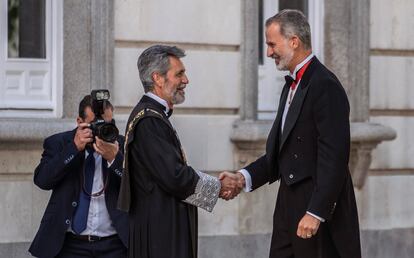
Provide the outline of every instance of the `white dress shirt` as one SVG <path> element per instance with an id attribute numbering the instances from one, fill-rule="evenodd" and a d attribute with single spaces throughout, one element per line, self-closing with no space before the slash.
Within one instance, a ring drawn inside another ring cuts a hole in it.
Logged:
<path id="1" fill-rule="evenodd" d="M 167 101 L 152 93 L 152 92 L 149 92 L 145 93 L 145 95 L 153 99 L 164 106 L 166 108 L 165 113 L 168 117 L 168 113 L 170 109 L 168 105 Z"/>
<path id="2" fill-rule="evenodd" d="M 295 94 L 300 84 L 301 80 L 299 80 L 296 85 L 295 89 L 289 88 L 288 96 L 285 105 L 284 111 L 282 115 L 281 128 L 281 132 L 282 134 L 283 130 L 285 122 L 291 103 L 293 100 Z M 242 169 L 238 171 L 244 176 L 245 180 L 245 186 L 244 191 L 249 193 L 252 189 L 252 181 L 250 173 L 245 169 Z M 293 73 L 289 73 L 289 77 L 290 75 L 295 81 L 297 71 L 303 67 L 310 59 L 314 57 L 313 53 L 310 54 L 310 55 L 306 57 L 303 61 L 296 66 Z M 312 213 L 308 212 L 306 213 L 316 218 L 322 222 L 326 221 L 322 218 Z M 291 98 L 291 101 L 288 99 Z"/>
<path id="3" fill-rule="evenodd" d="M 85 230 L 79 234 L 82 235 L 93 235 L 103 237 L 112 235 L 117 234 L 116 229 L 112 226 L 112 222 L 107 209 L 105 199 L 105 191 L 100 195 L 95 197 L 91 197 L 89 209 L 88 213 L 87 226 Z M 104 186 L 104 180 L 102 168 L 102 156 L 94 151 L 95 163 L 95 170 L 93 179 L 92 192 L 93 193 L 99 192 Z M 88 157 L 89 153 L 85 151 L 85 161 L 87 157 Z M 73 232 L 70 228 L 68 231 Z M 108 162 L 109 167 L 111 163 Z"/>
<path id="4" fill-rule="evenodd" d="M 296 86 L 293 90 L 290 86 L 289 89 L 288 96 L 286 101 L 284 111 L 282 116 L 281 127 L 281 132 L 283 132 L 285 122 L 289 108 L 290 108 L 291 102 L 289 99 L 293 100 L 295 94 L 300 84 L 301 80 L 299 80 L 296 84 Z M 314 55 L 312 52 L 308 57 L 304 59 L 301 63 L 296 66 L 293 73 L 289 73 L 289 76 L 293 78 L 293 80 L 296 80 L 296 74 L 310 59 L 314 57 Z"/>

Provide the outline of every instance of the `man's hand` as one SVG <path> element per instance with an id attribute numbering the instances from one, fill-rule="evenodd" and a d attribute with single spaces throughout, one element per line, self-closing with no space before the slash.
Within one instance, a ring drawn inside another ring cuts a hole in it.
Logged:
<path id="1" fill-rule="evenodd" d="M 101 155 L 104 159 L 110 163 L 114 160 L 119 150 L 119 144 L 116 140 L 114 143 L 106 142 L 102 140 L 98 137 L 96 135 L 95 139 L 95 143 L 93 145 L 94 148 L 97 153 Z"/>
<path id="2" fill-rule="evenodd" d="M 87 123 L 80 123 L 77 128 L 74 139 L 74 142 L 78 151 L 83 151 L 88 143 L 94 142 L 93 141 L 93 139 L 92 130 L 88 128 L 89 124 Z"/>
<path id="3" fill-rule="evenodd" d="M 298 225 L 297 234 L 298 237 L 305 239 L 310 238 L 317 233 L 320 224 L 320 220 L 308 214 L 305 214 L 303 218 L 300 221 Z"/>
<path id="4" fill-rule="evenodd" d="M 226 200 L 228 200 L 232 199 L 238 195 L 243 188 L 245 184 L 244 176 L 240 173 L 232 173 L 227 171 L 223 171 L 225 172 L 220 173 L 219 178 L 221 182 L 221 184 L 220 197 Z"/>

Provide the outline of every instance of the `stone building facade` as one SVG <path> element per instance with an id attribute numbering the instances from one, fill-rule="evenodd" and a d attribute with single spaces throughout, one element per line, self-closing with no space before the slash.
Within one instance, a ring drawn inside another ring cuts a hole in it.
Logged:
<path id="1" fill-rule="evenodd" d="M 34 13 L 44 15 L 43 32 L 44 42 L 37 43 L 46 49 L 35 57 L 25 56 L 21 50 L 7 51 L 12 48 L 9 38 L 18 36 L 8 34 L 10 9 L 16 1 L 2 0 L 0 6 L 0 216 L 3 223 L 0 232 L 0 257 L 28 257 L 27 248 L 37 229 L 49 194 L 33 185 L 33 171 L 40 158 L 43 138 L 54 133 L 74 128 L 78 101 L 92 89 L 105 88 L 111 90 L 117 123 L 123 132 L 128 114 L 143 93 L 136 66 L 137 59 L 142 50 L 153 44 L 173 44 L 185 49 L 187 54 L 183 61 L 186 66 L 189 79 L 185 103 L 175 108 L 173 120 L 192 166 L 215 175 L 222 170 L 234 170 L 263 153 L 265 140 L 275 114 L 278 98 L 283 85 L 281 72 L 277 72 L 273 63 L 264 56 L 263 21 L 281 8 L 292 7 L 302 9 L 309 18 L 312 29 L 315 55 L 336 73 L 346 89 L 351 103 L 352 137 L 352 156 L 351 165 L 357 197 L 360 218 L 363 254 L 366 258 L 410 257 L 413 251 L 414 207 L 409 197 L 414 194 L 414 152 L 412 131 L 414 127 L 414 91 L 411 86 L 414 74 L 414 48 L 412 28 L 414 24 L 414 2 L 407 0 L 392 1 L 380 0 L 314 0 L 310 1 L 256 0 L 177 0 L 173 1 L 161 0 L 44 0 L 42 7 L 27 7 Z M 219 201 L 212 214 L 200 210 L 199 231 L 199 253 L 201 258 L 220 257 L 268 257 L 273 212 L 278 185 L 275 183 L 252 193 L 244 194 L 229 202 Z"/>

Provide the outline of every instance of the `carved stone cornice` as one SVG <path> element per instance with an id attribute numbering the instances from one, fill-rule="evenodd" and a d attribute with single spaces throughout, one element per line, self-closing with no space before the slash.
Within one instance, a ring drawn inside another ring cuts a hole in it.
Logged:
<path id="1" fill-rule="evenodd" d="M 351 123 L 351 145 L 349 166 L 355 188 L 362 188 L 365 182 L 371 162 L 371 152 L 377 145 L 383 141 L 387 141 L 395 139 L 396 133 L 391 127 L 373 123 L 356 122 L 358 123 Z M 240 120 L 235 123 L 231 138 L 236 148 L 234 158 L 234 165 L 236 169 L 243 167 L 256 159 L 265 153 L 265 144 L 273 122 L 268 120 L 264 121 L 244 121 Z"/>

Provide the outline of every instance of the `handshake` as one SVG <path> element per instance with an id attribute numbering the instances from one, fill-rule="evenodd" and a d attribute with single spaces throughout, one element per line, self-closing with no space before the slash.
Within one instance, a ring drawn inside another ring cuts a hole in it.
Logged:
<path id="1" fill-rule="evenodd" d="M 231 172 L 225 171 L 220 173 L 219 177 L 220 183 L 221 181 L 220 198 L 221 198 L 225 200 L 230 200 L 237 196 L 245 186 L 245 179 L 243 175 L 239 172 Z"/>

